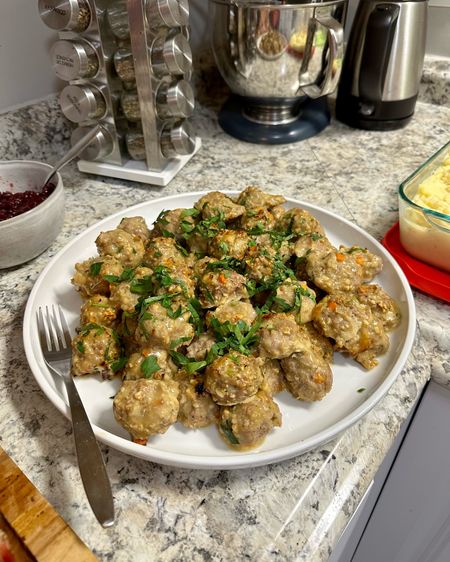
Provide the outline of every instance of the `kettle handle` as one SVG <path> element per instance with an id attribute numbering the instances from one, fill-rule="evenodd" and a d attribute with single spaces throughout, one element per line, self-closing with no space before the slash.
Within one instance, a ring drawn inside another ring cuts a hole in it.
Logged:
<path id="1" fill-rule="evenodd" d="M 398 5 L 394 4 L 385 3 L 377 5 L 368 18 L 363 50 L 361 58 L 359 81 L 359 95 L 362 99 L 375 102 L 381 101 L 384 87 L 385 78 L 389 62 L 389 58 L 396 28 L 396 24 L 400 9 Z"/>
<path id="2" fill-rule="evenodd" d="M 315 99 L 332 93 L 335 89 L 339 80 L 342 66 L 344 38 L 343 27 L 337 20 L 330 16 L 315 16 L 312 21 L 313 25 L 311 29 L 314 34 L 316 22 L 327 29 L 328 55 L 328 61 L 324 73 L 324 77 L 320 85 L 315 84 L 303 85 L 300 86 L 301 91 L 309 97 Z M 312 56 L 312 37 L 307 42 L 307 48 L 305 52 L 302 66 L 300 70 L 299 79 L 301 84 L 303 77 L 307 76 L 309 64 Z"/>

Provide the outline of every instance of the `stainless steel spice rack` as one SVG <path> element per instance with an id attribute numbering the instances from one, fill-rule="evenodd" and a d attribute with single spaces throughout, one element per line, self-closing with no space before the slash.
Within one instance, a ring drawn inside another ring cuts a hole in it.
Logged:
<path id="1" fill-rule="evenodd" d="M 93 125 L 99 123 L 101 128 L 97 136 L 83 154 L 77 165 L 81 171 L 165 186 L 200 148 L 201 142 L 193 133 L 188 119 L 194 110 L 194 96 L 189 82 L 192 71 L 192 57 L 190 48 L 188 23 L 189 9 L 188 0 L 39 0 L 39 12 L 44 23 L 59 33 L 59 38 L 52 47 L 51 54 L 53 67 L 57 76 L 68 83 L 60 93 L 60 105 L 64 115 L 79 126 L 72 132 L 72 143 L 76 142 Z"/>

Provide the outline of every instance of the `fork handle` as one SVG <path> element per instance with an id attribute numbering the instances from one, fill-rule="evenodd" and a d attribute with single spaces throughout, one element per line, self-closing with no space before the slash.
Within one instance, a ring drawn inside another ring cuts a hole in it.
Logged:
<path id="1" fill-rule="evenodd" d="M 71 414 L 76 451 L 81 479 L 90 505 L 96 517 L 103 527 L 108 527 L 114 525 L 114 507 L 111 487 L 102 455 L 87 414 L 73 380 L 71 376 L 64 376 Z"/>

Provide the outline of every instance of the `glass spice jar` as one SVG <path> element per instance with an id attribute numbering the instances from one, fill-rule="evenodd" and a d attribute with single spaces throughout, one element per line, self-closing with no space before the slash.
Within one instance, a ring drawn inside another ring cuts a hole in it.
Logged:
<path id="1" fill-rule="evenodd" d="M 89 4 L 86 0 L 39 0 L 38 7 L 39 13 L 44 23 L 52 29 L 59 31 L 71 31 L 80 33 L 85 31 L 89 26 L 91 22 L 91 12 Z"/>
<path id="2" fill-rule="evenodd" d="M 127 82 L 134 81 L 135 79 L 134 61 L 131 51 L 125 48 L 120 48 L 115 52 L 114 57 L 114 66 L 117 74 L 122 81 Z"/>
<path id="3" fill-rule="evenodd" d="M 138 95 L 136 91 L 124 91 L 121 96 L 121 104 L 122 110 L 127 120 L 131 122 L 140 122 L 141 118 L 139 99 Z"/>
<path id="4" fill-rule="evenodd" d="M 126 144 L 128 152 L 131 158 L 135 160 L 145 160 L 146 158 L 145 144 L 143 132 L 140 130 L 129 130 L 125 136 Z"/>
<path id="5" fill-rule="evenodd" d="M 91 44 L 85 41 L 57 40 L 51 48 L 51 55 L 52 65 L 56 75 L 61 79 L 68 82 L 82 78 L 85 79 L 93 78 L 98 72 L 100 64 L 97 52 Z"/>
<path id="6" fill-rule="evenodd" d="M 111 2 L 111 5 L 107 8 L 106 17 L 112 32 L 119 39 L 127 39 L 129 36 L 129 24 L 127 6 L 127 0 L 116 0 L 115 2 Z"/>

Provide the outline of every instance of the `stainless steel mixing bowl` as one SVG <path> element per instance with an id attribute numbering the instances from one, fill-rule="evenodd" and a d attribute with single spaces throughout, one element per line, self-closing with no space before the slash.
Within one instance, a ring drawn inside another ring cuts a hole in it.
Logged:
<path id="1" fill-rule="evenodd" d="M 304 97 L 317 98 L 332 93 L 335 89 L 339 79 L 343 54 L 343 22 L 346 14 L 347 0 L 304 2 L 282 4 L 276 0 L 271 3 L 239 0 L 209 0 L 209 18 L 212 46 L 217 66 L 232 92 L 240 96 L 269 100 L 286 100 L 287 105 L 293 106 L 288 101 Z M 274 122 L 275 117 L 246 115 L 260 122 Z M 287 117 L 281 113 L 278 117 L 281 123 Z"/>

